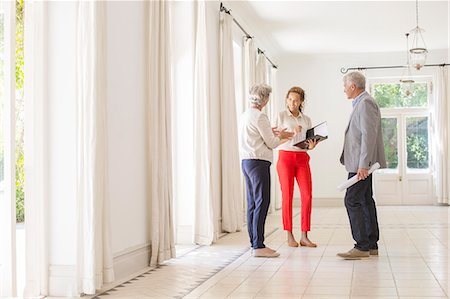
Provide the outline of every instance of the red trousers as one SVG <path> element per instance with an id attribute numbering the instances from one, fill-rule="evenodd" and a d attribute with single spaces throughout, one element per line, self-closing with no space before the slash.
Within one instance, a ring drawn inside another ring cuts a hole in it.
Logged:
<path id="1" fill-rule="evenodd" d="M 296 179 L 300 190 L 301 200 L 301 228 L 302 232 L 310 231 L 312 196 L 312 184 L 311 173 L 309 164 L 310 158 L 306 152 L 302 152 L 286 151 L 280 150 L 277 165 L 277 170 L 280 182 L 282 193 L 282 215 L 284 230 L 288 231 L 292 231 L 292 208 L 294 188 L 294 178 Z"/>

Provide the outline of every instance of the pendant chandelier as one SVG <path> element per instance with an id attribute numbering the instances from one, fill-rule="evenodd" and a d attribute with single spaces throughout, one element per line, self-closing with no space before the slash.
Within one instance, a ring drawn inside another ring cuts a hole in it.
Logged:
<path id="1" fill-rule="evenodd" d="M 410 50 L 409 49 L 411 63 L 418 71 L 425 65 L 428 51 L 423 37 L 422 32 L 424 32 L 424 29 L 419 27 L 419 11 L 418 0 L 416 0 L 416 27 L 409 32 L 412 34 L 413 38 Z"/>
<path id="2" fill-rule="evenodd" d="M 408 49 L 409 43 L 408 44 L 409 33 L 405 33 L 406 39 L 406 67 L 403 71 L 400 81 L 401 85 L 401 89 L 403 93 L 407 96 L 410 96 L 412 93 L 413 83 L 415 82 L 412 77 L 411 72 L 411 66 L 409 58 L 409 53 Z"/>

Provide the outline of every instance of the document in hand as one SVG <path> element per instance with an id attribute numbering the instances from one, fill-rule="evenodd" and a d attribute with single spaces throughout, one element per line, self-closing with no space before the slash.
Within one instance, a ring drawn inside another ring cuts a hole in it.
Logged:
<path id="1" fill-rule="evenodd" d="M 307 141 L 313 139 L 317 140 L 315 141 L 320 141 L 324 140 L 328 138 L 328 133 L 327 122 L 323 122 L 319 124 L 312 128 L 307 130 L 306 134 L 306 138 L 304 140 L 294 143 L 294 145 L 303 149 L 307 149 L 308 145 Z"/>

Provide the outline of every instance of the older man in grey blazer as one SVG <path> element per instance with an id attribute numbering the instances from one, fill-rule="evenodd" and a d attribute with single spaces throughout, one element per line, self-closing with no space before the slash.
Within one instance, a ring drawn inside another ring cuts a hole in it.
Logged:
<path id="1" fill-rule="evenodd" d="M 379 232 L 375 202 L 373 198 L 372 181 L 372 176 L 367 173 L 372 164 L 379 162 L 382 168 L 386 167 L 385 155 L 382 137 L 381 118 L 379 107 L 373 98 L 365 89 L 366 80 L 363 74 L 356 72 L 352 72 L 344 76 L 344 90 L 348 99 L 352 99 L 353 110 L 345 133 L 344 146 L 340 160 L 348 172 L 348 179 L 356 175 L 360 180 L 355 184 L 347 189 L 345 197 L 345 204 L 349 218 L 353 238 L 356 242 L 353 248 L 347 252 L 336 254 L 345 259 L 358 259 L 368 257 L 371 255 L 378 255 L 378 248 Z"/>

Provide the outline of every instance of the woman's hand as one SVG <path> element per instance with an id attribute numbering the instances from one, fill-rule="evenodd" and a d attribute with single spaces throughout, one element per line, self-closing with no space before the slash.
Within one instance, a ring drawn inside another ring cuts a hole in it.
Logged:
<path id="1" fill-rule="evenodd" d="M 309 151 L 310 150 L 314 149 L 318 142 L 316 139 L 311 139 L 307 141 L 308 147 Z"/>
<path id="2" fill-rule="evenodd" d="M 280 139 L 292 139 L 293 135 L 294 137 L 294 132 L 290 132 L 286 131 L 288 129 L 286 128 L 278 132 L 278 137 L 279 135 Z"/>
<path id="3" fill-rule="evenodd" d="M 278 132 L 277 127 L 272 127 L 272 131 L 275 136 L 279 136 L 279 130 Z"/>

